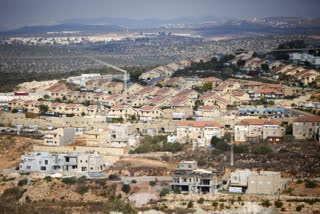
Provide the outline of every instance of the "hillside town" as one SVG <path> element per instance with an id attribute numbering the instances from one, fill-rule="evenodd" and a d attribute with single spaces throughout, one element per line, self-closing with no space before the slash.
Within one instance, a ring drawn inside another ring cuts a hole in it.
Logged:
<path id="1" fill-rule="evenodd" d="M 57 185 L 72 185 L 77 179 L 110 180 L 116 185 L 123 185 L 119 198 L 128 196 L 128 200 L 136 207 L 144 207 L 161 209 L 194 208 L 219 211 L 227 207 L 237 209 L 248 209 L 248 203 L 263 201 L 260 207 L 255 208 L 255 212 L 270 207 L 274 202 L 277 211 L 320 210 L 318 181 L 314 178 L 319 177 L 320 110 L 318 88 L 320 84 L 319 58 L 292 52 L 288 61 L 259 56 L 256 52 L 246 52 L 233 55 L 219 54 L 209 57 L 182 60 L 159 66 L 141 74 L 133 81 L 132 75 L 103 75 L 96 73 L 70 77 L 59 81 L 30 83 L 35 87 L 23 88 L 15 92 L 0 94 L 1 111 L 0 116 L 1 136 L 22 136 L 36 139 L 37 143 L 31 145 L 29 150 L 20 152 L 12 166 L 3 169 L 1 191 L 5 192 L 4 187 L 10 187 L 10 183 L 3 180 L 11 180 L 31 186 L 19 201 L 23 202 L 43 199 L 31 193 L 35 181 L 45 186 L 39 179 L 61 179 L 64 184 L 57 180 Z M 87 180 L 77 191 L 84 199 L 87 194 L 97 200 L 103 200 L 92 195 L 94 191 Z M 214 71 L 207 76 L 205 66 L 210 63 L 211 67 L 221 63 L 223 71 Z M 293 156 L 293 148 L 301 149 L 302 155 L 301 160 Z M 307 190 L 299 190 L 292 187 L 305 182 Z M 234 71 L 233 75 L 225 76 L 229 69 Z M 280 159 L 280 153 L 286 154 L 288 158 Z M 69 196 L 56 193 L 62 198 Z M 293 161 L 304 160 L 294 165 Z M 114 192 L 120 192 L 115 185 Z M 136 189 L 130 191 L 130 185 Z"/>

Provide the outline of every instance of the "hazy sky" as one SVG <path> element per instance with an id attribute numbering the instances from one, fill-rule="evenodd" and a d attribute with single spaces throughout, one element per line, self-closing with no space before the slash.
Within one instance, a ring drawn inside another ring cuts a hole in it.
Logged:
<path id="1" fill-rule="evenodd" d="M 65 19 L 76 18 L 111 17 L 121 17 L 138 19 L 155 18 L 166 19 L 189 16 L 198 16 L 196 17 L 209 16 L 238 17 L 256 17 L 279 16 L 312 16 L 310 17 L 320 16 L 320 0 L 0 0 L 0 30 L 16 28 L 24 25 L 47 24 L 53 24 Z"/>

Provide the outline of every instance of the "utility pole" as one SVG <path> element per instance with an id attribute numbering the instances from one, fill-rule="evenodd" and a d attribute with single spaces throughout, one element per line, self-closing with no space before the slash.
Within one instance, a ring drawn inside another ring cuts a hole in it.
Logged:
<path id="1" fill-rule="evenodd" d="M 235 165 L 234 164 L 234 144 L 231 144 L 231 166 Z"/>

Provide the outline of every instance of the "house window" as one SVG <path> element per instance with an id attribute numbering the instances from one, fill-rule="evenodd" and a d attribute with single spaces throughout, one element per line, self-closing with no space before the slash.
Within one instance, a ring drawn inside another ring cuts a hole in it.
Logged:
<path id="1" fill-rule="evenodd" d="M 45 160 L 45 165 L 48 165 L 48 160 Z"/>

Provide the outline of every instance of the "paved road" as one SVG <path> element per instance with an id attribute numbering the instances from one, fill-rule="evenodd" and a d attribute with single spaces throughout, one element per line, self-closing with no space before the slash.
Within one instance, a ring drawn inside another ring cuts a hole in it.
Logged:
<path id="1" fill-rule="evenodd" d="M 296 115 L 297 116 L 301 115 L 308 116 L 317 116 L 313 114 L 308 112 L 302 111 L 295 109 L 287 107 L 285 107 L 286 110 L 293 113 L 292 114 L 292 115 Z"/>
<path id="2" fill-rule="evenodd" d="M 172 178 L 168 176 L 141 176 L 137 177 L 136 176 L 132 177 L 121 177 L 121 180 L 117 181 L 113 181 L 113 182 L 122 183 L 131 183 L 132 180 L 136 180 L 137 182 L 142 181 L 154 181 L 156 179 L 159 181 L 171 181 Z"/>

